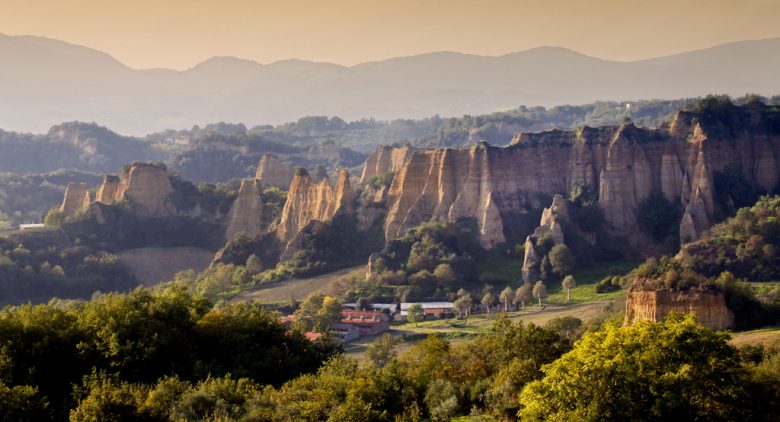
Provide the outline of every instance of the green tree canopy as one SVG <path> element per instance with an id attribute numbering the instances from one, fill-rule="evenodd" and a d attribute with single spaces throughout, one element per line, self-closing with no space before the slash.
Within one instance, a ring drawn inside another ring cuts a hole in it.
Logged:
<path id="1" fill-rule="evenodd" d="M 672 315 L 663 323 L 642 322 L 626 327 L 609 326 L 604 330 L 588 333 L 578 342 L 573 350 L 543 369 L 545 377 L 527 385 L 520 397 L 522 409 L 519 415 L 524 420 L 729 420 L 750 419 L 749 397 L 745 386 L 746 372 L 735 349 L 728 344 L 728 335 L 710 330 L 699 325 L 693 316 Z"/>

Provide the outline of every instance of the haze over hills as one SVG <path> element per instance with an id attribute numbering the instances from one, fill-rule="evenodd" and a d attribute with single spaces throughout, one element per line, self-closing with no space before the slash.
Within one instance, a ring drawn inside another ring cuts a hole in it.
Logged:
<path id="1" fill-rule="evenodd" d="M 776 70 L 780 65 L 780 38 L 726 44 L 702 50 L 634 62 L 617 62 L 590 57 L 565 48 L 543 47 L 496 57 L 440 52 L 347 66 L 290 59 L 265 65 L 232 57 L 215 57 L 184 71 L 161 69 L 135 70 L 99 51 L 42 37 L 0 35 L 0 97 L 0 125 L 3 129 L 41 132 L 58 123 L 72 120 L 95 121 L 124 133 L 140 135 L 173 127 L 184 127 L 222 120 L 251 124 L 288 122 L 304 115 L 337 115 L 348 120 L 371 116 L 378 119 L 416 118 L 438 114 L 444 116 L 482 113 L 515 107 L 521 104 L 538 105 L 574 104 L 600 100 L 627 100 L 645 98 L 675 98 L 720 93 L 735 95 L 750 93 L 772 95 L 780 92 Z"/>

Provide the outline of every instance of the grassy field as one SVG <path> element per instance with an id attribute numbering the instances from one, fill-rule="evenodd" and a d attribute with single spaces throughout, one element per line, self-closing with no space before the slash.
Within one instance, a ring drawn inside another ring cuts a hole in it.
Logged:
<path id="1" fill-rule="evenodd" d="M 621 261 L 623 260 L 605 264 L 592 266 L 576 271 L 573 275 L 576 281 L 576 286 L 571 292 L 571 303 L 581 303 L 602 300 L 613 299 L 625 292 L 621 291 L 598 294 L 595 290 L 595 286 L 600 280 L 609 275 L 625 275 L 641 263 L 634 261 Z M 566 304 L 566 290 L 562 289 L 560 283 L 555 283 L 548 286 L 548 294 L 547 302 L 555 304 Z"/>
<path id="2" fill-rule="evenodd" d="M 478 334 L 490 330 L 499 314 L 478 314 L 471 317 L 466 321 L 454 318 L 450 319 L 441 319 L 425 321 L 418 324 L 400 323 L 394 323 L 391 327 L 389 334 L 404 339 L 399 346 L 399 351 L 404 351 L 420 340 L 431 334 L 437 334 L 452 342 L 464 341 L 472 338 Z M 503 313 L 512 321 L 544 325 L 552 319 L 567 316 L 575 317 L 587 322 L 601 315 L 605 308 L 610 307 L 615 300 L 600 300 L 586 303 L 571 304 L 567 306 L 547 305 L 540 309 L 538 305 L 528 306 L 525 310 Z M 364 359 L 364 353 L 369 345 L 375 341 L 376 335 L 362 338 L 344 345 L 346 354 L 361 361 Z"/>
<path id="3" fill-rule="evenodd" d="M 515 286 L 519 281 L 522 271 L 522 258 L 507 255 L 499 253 L 491 253 L 475 261 L 474 266 L 479 278 L 487 281 L 495 286 L 504 285 L 510 285 Z"/>
<path id="4" fill-rule="evenodd" d="M 757 296 L 765 295 L 776 289 L 780 288 L 780 282 L 774 281 L 770 282 L 753 282 L 749 283 Z"/>
<path id="5" fill-rule="evenodd" d="M 191 247 L 149 247 L 128 250 L 117 253 L 118 261 L 129 267 L 140 283 L 146 286 L 151 286 L 160 282 L 172 280 L 177 272 L 191 269 L 200 272 L 207 268 L 216 252 L 204 249 Z"/>
<path id="6" fill-rule="evenodd" d="M 767 347 L 780 348 L 780 327 L 771 327 L 748 331 L 734 333 L 732 338 L 731 343 L 737 347 L 749 344 L 762 344 Z"/>
<path id="7" fill-rule="evenodd" d="M 265 285 L 259 286 L 252 289 L 241 292 L 230 298 L 230 301 L 244 301 L 255 302 L 265 304 L 286 304 L 293 300 L 301 300 L 311 293 L 319 290 L 326 294 L 334 294 L 336 289 L 340 282 L 350 277 L 354 274 L 365 274 L 366 268 L 364 265 L 344 269 L 331 273 L 313 277 L 305 278 L 295 278 Z"/>
<path id="8" fill-rule="evenodd" d="M 503 313 L 479 314 L 471 316 L 467 321 L 460 319 L 441 319 L 425 321 L 418 324 L 403 323 L 394 325 L 393 329 L 409 332 L 424 333 L 440 332 L 477 333 L 489 330 L 495 321 L 499 314 L 507 316 L 511 321 L 521 321 L 538 325 L 543 325 L 552 319 L 567 316 L 575 317 L 587 322 L 599 315 L 604 308 L 612 304 L 613 300 L 600 300 L 591 302 L 574 304 L 567 306 L 562 306 L 546 304 L 541 308 L 537 305 L 527 306 L 525 310 Z"/>

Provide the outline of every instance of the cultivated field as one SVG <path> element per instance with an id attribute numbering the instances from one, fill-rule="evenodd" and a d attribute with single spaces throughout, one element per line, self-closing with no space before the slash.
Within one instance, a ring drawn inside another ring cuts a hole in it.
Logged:
<path id="1" fill-rule="evenodd" d="M 265 304 L 286 304 L 293 300 L 301 300 L 314 291 L 321 291 L 326 294 L 334 294 L 336 288 L 340 282 L 350 277 L 353 273 L 358 274 L 364 274 L 366 269 L 365 265 L 347 268 L 335 272 L 314 277 L 304 278 L 295 278 L 257 287 L 240 293 L 232 297 L 230 301 L 244 301 L 255 302 Z"/>
<path id="2" fill-rule="evenodd" d="M 117 254 L 118 260 L 123 264 L 129 267 L 140 283 L 146 286 L 151 286 L 160 282 L 172 280 L 176 272 L 192 269 L 198 272 L 203 271 L 210 264 L 215 252 L 204 249 L 191 247 L 151 247 L 127 250 Z"/>

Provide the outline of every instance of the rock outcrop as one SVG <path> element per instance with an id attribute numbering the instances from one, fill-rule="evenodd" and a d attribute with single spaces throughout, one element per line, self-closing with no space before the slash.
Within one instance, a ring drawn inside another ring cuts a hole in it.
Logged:
<path id="1" fill-rule="evenodd" d="M 152 164 L 136 162 L 130 165 L 125 175 L 120 179 L 111 176 L 107 176 L 98 190 L 98 201 L 107 204 L 126 202 L 134 212 L 143 217 L 162 217 L 170 215 L 176 210 L 169 197 L 173 192 L 173 187 L 170 181 L 169 175 L 164 167 Z"/>
<path id="2" fill-rule="evenodd" d="M 265 232 L 266 227 L 263 227 L 263 215 L 262 186 L 259 180 L 242 180 L 238 194 L 234 201 L 229 212 L 227 221 L 226 238 L 230 240 L 234 239 L 239 233 L 243 233 L 250 237 L 255 237 Z"/>
<path id="3" fill-rule="evenodd" d="M 626 311 L 625 324 L 631 324 L 638 321 L 663 321 L 670 312 L 689 313 L 695 314 L 699 322 L 704 326 L 712 329 L 721 330 L 732 326 L 734 322 L 734 315 L 726 306 L 724 293 L 716 291 L 692 289 L 683 291 L 664 289 L 654 291 L 629 289 L 626 301 Z"/>
<path id="4" fill-rule="evenodd" d="M 522 270 L 522 277 L 525 282 L 535 282 L 540 276 L 539 265 L 541 262 L 540 254 L 536 247 L 538 240 L 544 237 L 549 237 L 554 245 L 564 245 L 565 241 L 563 229 L 563 223 L 570 220 L 567 201 L 561 195 L 555 194 L 551 206 L 543 210 L 540 225 L 535 229 L 533 233 L 526 238 L 524 246 L 525 253 Z"/>
<path id="5" fill-rule="evenodd" d="M 389 173 L 395 173 L 401 169 L 408 158 L 414 152 L 414 148 L 409 145 L 405 145 L 400 147 L 385 146 L 381 146 L 370 155 L 364 164 L 362 173 L 360 179 L 360 183 L 366 183 L 373 177 L 383 175 Z"/>
<path id="6" fill-rule="evenodd" d="M 338 171 L 336 183 L 332 185 L 327 177 L 316 184 L 305 169 L 298 168 L 290 185 L 288 194 L 277 229 L 277 236 L 281 241 L 286 243 L 293 239 L 297 233 L 312 221 L 328 221 L 338 212 L 353 212 L 354 192 L 351 185 L 348 171 L 344 168 Z"/>
<path id="7" fill-rule="evenodd" d="M 295 174 L 295 166 L 281 161 L 276 155 L 270 154 L 264 154 L 259 163 L 255 178 L 260 181 L 265 186 L 270 186 L 288 190 Z"/>
<path id="8" fill-rule="evenodd" d="M 86 210 L 91 202 L 91 198 L 89 192 L 89 186 L 85 183 L 70 183 L 67 187 L 61 204 L 59 210 L 66 219 L 74 216 L 80 212 Z"/>
<path id="9" fill-rule="evenodd" d="M 528 233 L 510 233 L 513 226 L 533 209 L 541 209 L 537 194 L 568 194 L 574 185 L 586 184 L 599 193 L 599 203 L 611 234 L 626 236 L 633 244 L 645 241 L 638 234 L 636 217 L 638 205 L 653 192 L 660 192 L 669 199 L 680 203 L 685 212 L 681 233 L 683 240 L 695 240 L 724 214 L 724 205 L 716 202 L 715 175 L 729 168 L 738 168 L 746 181 L 758 189 L 777 185 L 780 172 L 780 137 L 771 127 L 767 114 L 747 107 L 735 107 L 728 126 L 712 119 L 702 120 L 694 112 L 681 112 L 669 123 L 659 128 L 641 128 L 629 123 L 615 127 L 585 128 L 575 131 L 556 130 L 539 133 L 519 133 L 507 147 L 500 148 L 481 143 L 464 150 L 438 149 L 412 153 L 396 173 L 388 194 L 387 239 L 394 239 L 408 229 L 433 218 L 455 219 L 462 217 L 474 217 L 479 225 L 481 243 L 488 248 L 505 241 L 510 234 L 516 239 L 525 237 Z"/>
<path id="10" fill-rule="evenodd" d="M 110 204 L 116 201 L 117 196 L 117 192 L 119 188 L 120 180 L 117 176 L 107 175 L 98 189 L 96 197 L 96 201 L 98 201 L 106 204 Z"/>

